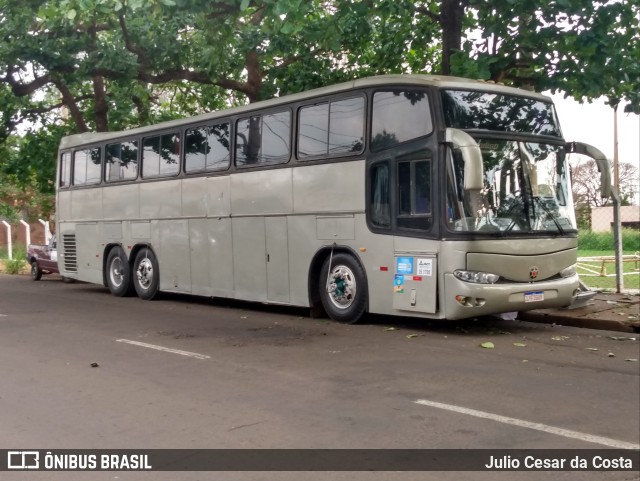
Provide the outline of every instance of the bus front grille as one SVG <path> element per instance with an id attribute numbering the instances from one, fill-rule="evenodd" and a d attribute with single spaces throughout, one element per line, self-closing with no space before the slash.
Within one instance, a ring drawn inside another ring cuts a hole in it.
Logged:
<path id="1" fill-rule="evenodd" d="M 70 272 L 77 273 L 77 253 L 76 238 L 74 234 L 63 234 L 64 258 L 64 268 L 66 272 Z"/>

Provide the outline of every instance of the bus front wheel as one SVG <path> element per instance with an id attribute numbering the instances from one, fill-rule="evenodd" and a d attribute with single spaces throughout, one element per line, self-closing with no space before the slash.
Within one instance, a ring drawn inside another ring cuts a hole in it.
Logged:
<path id="1" fill-rule="evenodd" d="M 117 246 L 111 249 L 107 257 L 106 267 L 107 271 L 106 275 L 107 285 L 110 291 L 114 296 L 121 297 L 129 295 L 132 289 L 131 280 L 131 271 L 126 254 L 121 247 Z"/>
<path id="2" fill-rule="evenodd" d="M 338 253 L 327 258 L 322 267 L 319 281 L 321 302 L 328 315 L 334 320 L 347 323 L 356 323 L 364 313 L 367 307 L 367 287 L 365 274 L 361 266 L 351 255 L 344 253 Z"/>
<path id="3" fill-rule="evenodd" d="M 137 253 L 134 264 L 134 286 L 137 294 L 141 299 L 150 300 L 154 298 L 159 293 L 159 270 L 157 260 L 153 251 L 147 248 L 143 248 Z"/>

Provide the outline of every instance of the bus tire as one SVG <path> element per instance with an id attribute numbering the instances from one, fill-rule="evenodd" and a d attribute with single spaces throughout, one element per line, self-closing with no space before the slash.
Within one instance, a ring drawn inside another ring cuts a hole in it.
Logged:
<path id="1" fill-rule="evenodd" d="M 336 321 L 352 324 L 358 322 L 366 310 L 368 302 L 368 291 L 365 273 L 358 261 L 351 255 L 344 253 L 337 253 L 332 256 L 327 257 L 320 272 L 319 286 L 321 302 L 329 317 Z"/>
<path id="2" fill-rule="evenodd" d="M 154 252 L 150 249 L 145 247 L 140 250 L 136 256 L 134 263 L 134 268 L 133 283 L 138 297 L 145 300 L 152 300 L 159 293 L 159 270 L 157 260 Z"/>
<path id="3" fill-rule="evenodd" d="M 33 261 L 31 264 L 31 276 L 32 280 L 37 281 L 38 281 L 42 278 L 43 272 L 38 266 L 37 261 Z"/>
<path id="4" fill-rule="evenodd" d="M 124 251 L 121 247 L 117 246 L 111 249 L 107 258 L 106 267 L 107 271 L 106 273 L 107 285 L 110 291 L 114 296 L 123 297 L 131 294 L 132 288 L 131 269 L 126 255 Z"/>

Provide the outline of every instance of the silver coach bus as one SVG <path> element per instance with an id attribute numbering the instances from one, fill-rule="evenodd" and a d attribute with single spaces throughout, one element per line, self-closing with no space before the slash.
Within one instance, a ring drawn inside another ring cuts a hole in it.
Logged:
<path id="1" fill-rule="evenodd" d="M 577 234 L 567 155 L 576 151 L 595 158 L 602 172 L 603 197 L 610 187 L 608 164 L 602 153 L 589 145 L 564 142 L 551 100 L 543 95 L 488 83 L 449 77 L 398 75 L 367 78 L 213 113 L 120 132 L 78 134 L 61 139 L 57 173 L 57 221 L 60 273 L 66 277 L 106 285 L 115 296 L 134 294 L 150 300 L 163 291 L 310 307 L 315 315 L 327 314 L 337 321 L 355 322 L 366 312 L 440 319 L 458 319 L 497 313 L 570 305 L 580 291 L 575 269 Z"/>

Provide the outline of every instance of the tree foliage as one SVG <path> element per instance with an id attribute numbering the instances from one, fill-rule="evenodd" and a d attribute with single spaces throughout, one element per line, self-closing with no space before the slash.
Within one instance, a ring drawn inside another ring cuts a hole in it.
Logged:
<path id="1" fill-rule="evenodd" d="M 60 136 L 74 132 L 118 130 L 213 110 L 368 75 L 390 73 L 421 72 L 451 74 L 497 81 L 538 90 L 558 90 L 582 100 L 606 95 L 613 106 L 625 99 L 632 110 L 640 112 L 640 6 L 635 2 L 576 0 L 539 1 L 503 0 L 213 0 L 0 0 L 0 143 L 20 127 L 30 126 L 23 142 L 13 146 L 23 153 L 0 161 L 4 171 L 44 192 L 50 191 L 55 159 L 55 143 Z"/>

